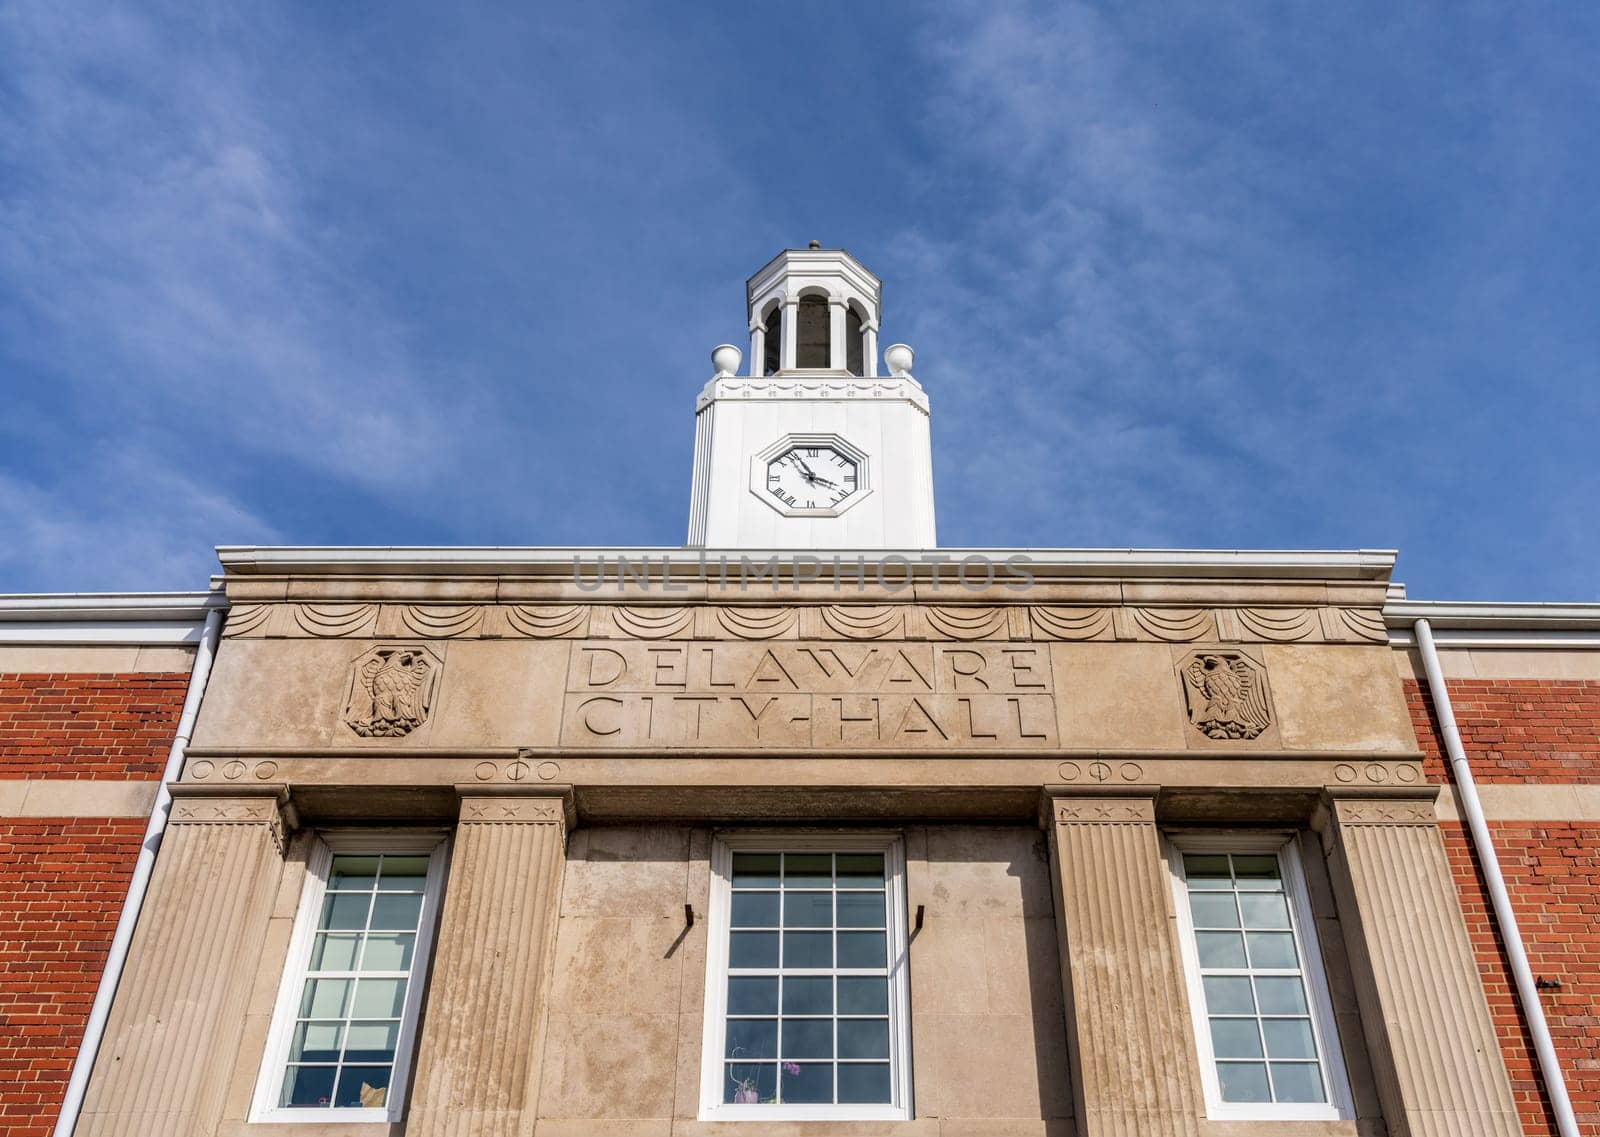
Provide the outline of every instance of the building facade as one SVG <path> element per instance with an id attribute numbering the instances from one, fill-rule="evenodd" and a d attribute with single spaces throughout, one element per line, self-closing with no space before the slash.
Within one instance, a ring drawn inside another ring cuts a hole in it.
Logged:
<path id="1" fill-rule="evenodd" d="M 726 344 L 698 401 L 688 546 L 672 550 L 224 548 L 214 590 L 178 598 L 16 599 L 0 611 L 0 857 L 0 1137 L 40 1134 L 775 1135 L 1549 1135 L 1600 1125 L 1600 861 L 1600 609 L 1578 606 L 1436 604 L 1407 600 L 1388 553 L 935 548 L 927 395 L 902 344 L 878 354 L 879 281 L 841 250 L 784 252 L 749 281 L 750 367 Z"/>

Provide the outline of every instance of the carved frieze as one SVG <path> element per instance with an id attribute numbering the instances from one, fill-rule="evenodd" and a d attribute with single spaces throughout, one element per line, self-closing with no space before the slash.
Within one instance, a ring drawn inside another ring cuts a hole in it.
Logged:
<path id="1" fill-rule="evenodd" d="M 564 819 L 562 802 L 556 798 L 496 797 L 470 797 L 462 801 L 460 815 L 461 822 L 488 823 L 561 824 Z"/>
<path id="2" fill-rule="evenodd" d="M 1259 737 L 1272 723 L 1272 712 L 1265 668 L 1242 652 L 1207 649 L 1188 653 L 1179 663 L 1190 723 L 1198 731 L 1211 740 L 1250 740 Z"/>
<path id="3" fill-rule="evenodd" d="M 443 662 L 428 649 L 419 645 L 391 645 L 376 647 L 363 654 L 352 664 L 343 721 L 357 736 L 373 738 L 404 737 L 425 722 L 431 709 Z"/>
<path id="4" fill-rule="evenodd" d="M 268 603 L 246 602 L 233 607 L 224 633 L 231 638 L 416 636 L 422 638 L 525 638 L 718 639 L 733 640 L 810 639 L 968 641 L 1104 641 L 1182 643 L 1388 643 L 1387 631 L 1378 609 L 1257 606 L 1202 608 L 1004 604 L 786 604 L 622 605 L 599 603 L 490 605 L 486 604 Z"/>

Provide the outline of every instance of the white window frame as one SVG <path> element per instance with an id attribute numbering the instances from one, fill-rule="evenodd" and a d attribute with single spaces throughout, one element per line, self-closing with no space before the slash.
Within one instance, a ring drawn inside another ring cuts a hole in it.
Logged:
<path id="1" fill-rule="evenodd" d="M 904 845 L 900 832 L 822 832 L 795 830 L 780 833 L 731 831 L 717 833 L 711 847 L 711 887 L 707 925 L 707 963 L 699 1121 L 899 1121 L 913 1118 L 907 925 Z M 801 853 L 842 852 L 883 853 L 885 860 L 885 893 L 888 951 L 891 1102 L 887 1104 L 741 1104 L 723 1102 L 732 865 L 734 852 Z"/>
<path id="2" fill-rule="evenodd" d="M 1294 833 L 1286 831 L 1178 831 L 1165 834 L 1165 845 L 1178 924 L 1189 1005 L 1206 1097 L 1207 1117 L 1214 1120 L 1329 1121 L 1353 1119 L 1355 1115 L 1327 979 L 1322 962 L 1302 861 Z M 1329 1100 L 1324 1103 L 1247 1103 L 1223 1101 L 1211 1039 L 1188 890 L 1182 862 L 1183 853 L 1276 854 L 1290 908 L 1296 949 L 1302 962 L 1301 973 Z"/>
<path id="3" fill-rule="evenodd" d="M 404 831 L 319 832 L 308 857 L 307 873 L 248 1120 L 255 1123 L 399 1122 L 404 1113 L 417 1029 L 433 946 L 449 855 L 448 834 L 443 830 Z M 382 853 L 430 857 L 412 965 L 388 1097 L 383 1108 L 311 1108 L 278 1106 L 295 1022 L 332 863 L 336 854 L 372 855 Z"/>

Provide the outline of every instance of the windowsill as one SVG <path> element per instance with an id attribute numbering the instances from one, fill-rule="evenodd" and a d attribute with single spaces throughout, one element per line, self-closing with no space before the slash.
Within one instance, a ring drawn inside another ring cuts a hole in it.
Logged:
<path id="1" fill-rule="evenodd" d="M 726 1104 L 713 1111 L 701 1114 L 698 1120 L 705 1122 L 734 1122 L 747 1123 L 774 1122 L 880 1122 L 908 1121 L 907 1110 L 891 1105 L 875 1106 L 827 1105 L 802 1106 L 750 1105 Z"/>
<path id="2" fill-rule="evenodd" d="M 388 1108 L 367 1108 L 315 1109 L 272 1109 L 251 1117 L 250 1124 L 254 1126 L 267 1124 L 293 1126 L 317 1123 L 344 1126 L 361 1123 L 388 1126 L 399 1118 L 390 1115 Z"/>

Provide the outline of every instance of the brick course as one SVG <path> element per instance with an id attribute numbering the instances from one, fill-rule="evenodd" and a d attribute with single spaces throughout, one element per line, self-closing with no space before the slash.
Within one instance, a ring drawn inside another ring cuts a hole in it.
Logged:
<path id="1" fill-rule="evenodd" d="M 1474 779 L 1483 783 L 1600 784 L 1600 682 L 1548 680 L 1479 680 L 1448 679 L 1451 704 L 1464 745 L 1473 763 Z M 1415 732 L 1423 752 L 1429 781 L 1450 781 L 1448 763 L 1434 729 L 1432 700 L 1424 684 L 1416 680 L 1403 681 Z"/>
<path id="2" fill-rule="evenodd" d="M 188 682 L 187 673 L 155 673 L 147 674 L 0 674 L 0 779 L 36 777 L 76 779 L 140 780 L 157 778 L 162 771 L 180 713 Z"/>
<path id="3" fill-rule="evenodd" d="M 0 1137 L 47 1137 L 53 1125 L 110 944 L 146 822 L 142 819 L 0 819 Z"/>

